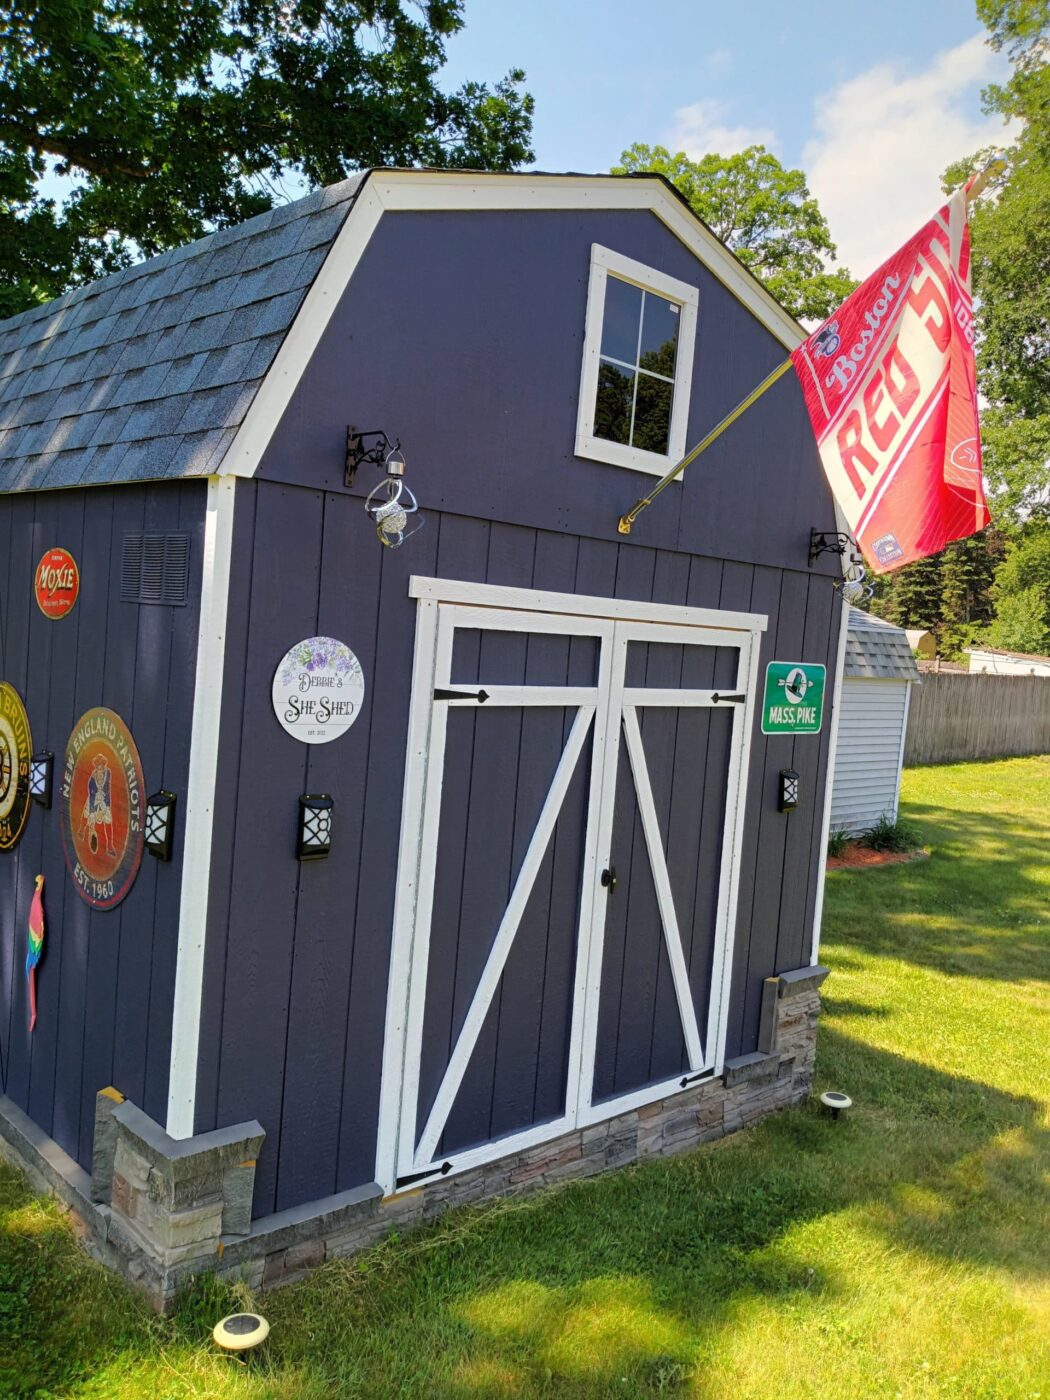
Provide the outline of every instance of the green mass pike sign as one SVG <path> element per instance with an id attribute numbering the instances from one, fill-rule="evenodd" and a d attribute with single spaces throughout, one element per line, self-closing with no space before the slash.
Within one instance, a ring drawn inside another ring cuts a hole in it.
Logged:
<path id="1" fill-rule="evenodd" d="M 824 665 L 793 662 L 772 661 L 767 665 L 762 713 L 761 729 L 764 734 L 817 734 L 821 729 L 823 714 L 826 674 Z"/>

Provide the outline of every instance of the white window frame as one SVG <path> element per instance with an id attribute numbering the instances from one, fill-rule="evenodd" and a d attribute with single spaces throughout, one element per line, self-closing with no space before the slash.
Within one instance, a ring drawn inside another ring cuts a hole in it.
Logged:
<path id="1" fill-rule="evenodd" d="M 661 477 L 685 455 L 699 295 L 699 289 L 599 244 L 592 244 L 575 450 L 576 455 Z M 610 273 L 648 292 L 678 303 L 681 308 L 667 455 L 613 442 L 595 435 L 594 424 L 607 280 Z"/>

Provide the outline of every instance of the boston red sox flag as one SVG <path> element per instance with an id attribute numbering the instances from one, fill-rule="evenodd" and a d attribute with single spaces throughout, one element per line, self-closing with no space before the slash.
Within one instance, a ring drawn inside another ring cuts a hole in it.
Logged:
<path id="1" fill-rule="evenodd" d="M 866 559 L 876 572 L 885 572 L 941 550 L 948 543 L 981 530 L 989 520 L 982 482 L 975 370 L 966 191 L 961 189 L 924 227 L 874 273 L 792 355 L 831 488 Z"/>

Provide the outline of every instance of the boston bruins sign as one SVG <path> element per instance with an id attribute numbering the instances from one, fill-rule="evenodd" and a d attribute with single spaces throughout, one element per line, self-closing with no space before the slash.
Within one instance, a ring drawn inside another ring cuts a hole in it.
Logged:
<path id="1" fill-rule="evenodd" d="M 0 851 L 9 850 L 15 846 L 21 835 L 27 818 L 29 805 L 29 769 L 32 744 L 27 714 L 18 692 L 8 682 L 0 682 Z"/>

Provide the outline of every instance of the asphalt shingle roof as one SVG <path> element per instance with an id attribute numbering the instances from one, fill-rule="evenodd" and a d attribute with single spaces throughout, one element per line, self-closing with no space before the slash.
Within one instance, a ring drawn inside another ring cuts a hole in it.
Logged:
<path id="1" fill-rule="evenodd" d="M 220 463 L 352 204 L 364 176 L 358 176 L 79 289 L 0 323 L 0 493 L 213 473 Z"/>
<path id="2" fill-rule="evenodd" d="M 905 630 L 851 606 L 848 621 L 844 673 L 845 677 L 859 677 L 875 679 L 901 679 L 918 682 L 921 678 Z"/>

